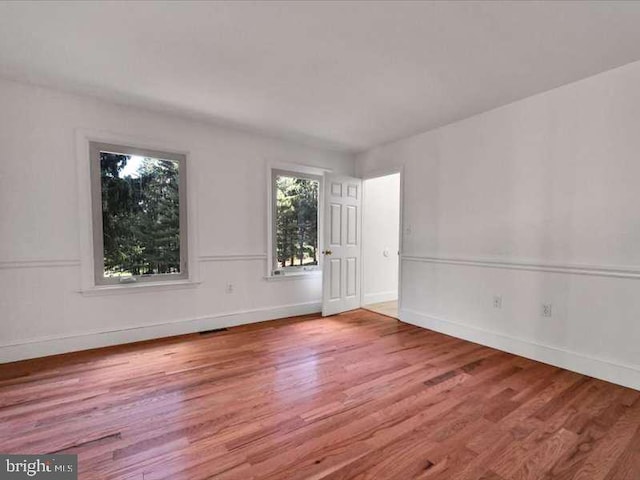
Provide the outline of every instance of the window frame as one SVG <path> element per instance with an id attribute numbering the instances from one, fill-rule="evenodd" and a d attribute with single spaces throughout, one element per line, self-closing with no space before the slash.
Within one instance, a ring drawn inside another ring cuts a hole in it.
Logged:
<path id="1" fill-rule="evenodd" d="M 189 280 L 188 232 L 187 185 L 187 156 L 183 154 L 137 147 L 128 145 L 89 140 L 90 187 L 91 203 L 94 283 L 96 287 L 109 286 L 135 286 L 141 284 L 158 283 Z M 121 277 L 104 277 L 104 255 L 102 205 L 102 187 L 100 171 L 100 154 L 104 151 L 126 155 L 147 157 L 156 159 L 173 161 L 178 163 L 179 175 L 179 218 L 180 240 L 180 273 L 172 273 L 130 276 L 133 280 L 122 281 Z"/>
<path id="2" fill-rule="evenodd" d="M 316 276 L 322 272 L 323 255 L 320 253 L 322 249 L 322 218 L 324 186 L 324 172 L 312 167 L 285 165 L 287 166 L 273 166 L 268 169 L 269 176 L 268 215 L 269 247 L 267 265 L 267 278 L 272 278 L 298 276 Z M 276 225 L 277 205 L 277 191 L 276 180 L 277 176 L 284 176 L 318 181 L 317 235 L 318 264 L 311 266 L 298 266 L 288 267 L 286 271 L 277 267 L 277 243 L 276 239 L 277 233 Z"/>

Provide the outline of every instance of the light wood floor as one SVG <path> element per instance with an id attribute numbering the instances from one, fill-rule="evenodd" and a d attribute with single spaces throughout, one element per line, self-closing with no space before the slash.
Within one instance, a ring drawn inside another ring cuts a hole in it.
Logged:
<path id="1" fill-rule="evenodd" d="M 362 308 L 384 315 L 395 318 L 399 318 L 398 305 L 397 299 L 393 301 L 381 302 L 367 305 Z"/>
<path id="2" fill-rule="evenodd" d="M 181 337 L 0 366 L 0 453 L 78 453 L 82 479 L 121 480 L 273 479 L 443 479 L 522 480 L 529 479 L 636 480 L 640 478 L 640 392 L 631 390 L 409 325 L 363 310 L 326 318 L 310 316 L 234 328 L 226 332 Z"/>

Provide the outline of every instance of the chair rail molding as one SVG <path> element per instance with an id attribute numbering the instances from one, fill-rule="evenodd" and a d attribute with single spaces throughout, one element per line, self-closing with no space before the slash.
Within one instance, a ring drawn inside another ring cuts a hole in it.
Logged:
<path id="1" fill-rule="evenodd" d="M 268 257 L 266 253 L 236 253 L 232 254 L 201 255 L 197 258 L 201 262 L 213 262 L 236 261 L 249 261 L 264 260 Z"/>
<path id="2" fill-rule="evenodd" d="M 419 262 L 437 264 L 472 266 L 476 267 L 547 272 L 580 275 L 600 276 L 621 278 L 640 279 L 640 267 L 631 267 L 604 265 L 548 263 L 532 260 L 488 258 L 480 257 L 458 257 L 415 255 L 402 255 L 401 260 L 405 262 Z"/>
<path id="3" fill-rule="evenodd" d="M 5 269 L 39 268 L 64 267 L 76 267 L 80 266 L 80 259 L 32 259 L 26 260 L 0 260 L 0 270 Z"/>

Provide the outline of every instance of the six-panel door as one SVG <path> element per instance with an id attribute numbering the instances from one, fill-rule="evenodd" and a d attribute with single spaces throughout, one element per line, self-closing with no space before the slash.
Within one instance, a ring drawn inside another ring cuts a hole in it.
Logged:
<path id="1" fill-rule="evenodd" d="M 358 308 L 360 304 L 360 283 L 361 193 L 362 180 L 356 178 L 325 175 L 323 255 L 324 262 L 323 269 L 323 312 L 324 316 Z"/>

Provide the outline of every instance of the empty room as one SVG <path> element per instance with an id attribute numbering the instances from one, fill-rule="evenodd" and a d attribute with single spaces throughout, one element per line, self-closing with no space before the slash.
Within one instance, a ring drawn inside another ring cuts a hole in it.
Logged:
<path id="1" fill-rule="evenodd" d="M 414 480 L 640 480 L 640 1 L 277 1 L 0 1 L 0 479 L 119 480 Z"/>

